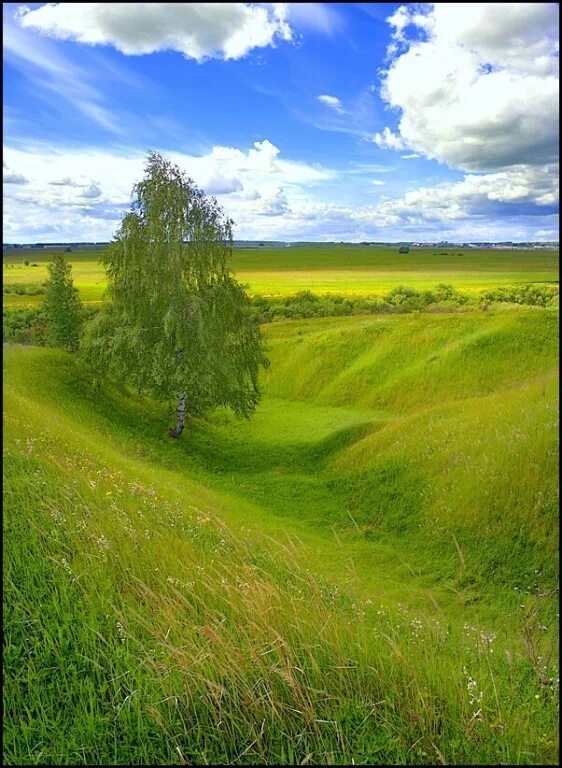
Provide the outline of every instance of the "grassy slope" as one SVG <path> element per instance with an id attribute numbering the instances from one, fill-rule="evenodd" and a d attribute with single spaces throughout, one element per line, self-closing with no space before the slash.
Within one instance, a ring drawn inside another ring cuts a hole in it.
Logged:
<path id="1" fill-rule="evenodd" d="M 412 249 L 409 254 L 399 254 L 397 248 L 334 246 L 313 246 L 269 249 L 236 249 L 233 254 L 232 267 L 238 279 L 248 284 L 252 293 L 270 295 L 286 295 L 301 290 L 311 290 L 318 293 L 381 294 L 400 284 L 418 288 L 430 288 L 441 282 L 451 283 L 458 289 L 476 292 L 501 285 L 558 280 L 558 250 L 474 250 Z M 67 255 L 73 266 L 74 280 L 84 302 L 96 303 L 102 300 L 105 283 L 105 276 L 97 253 L 76 251 Z M 4 252 L 4 282 L 9 283 L 39 284 L 47 278 L 46 263 L 50 252 L 34 251 L 26 256 L 36 267 L 22 265 L 23 255 L 10 250 Z M 35 306 L 41 302 L 41 296 L 20 296 L 11 294 L 3 297 L 4 308 Z"/>
<path id="2" fill-rule="evenodd" d="M 166 439 L 161 409 L 90 390 L 69 356 L 48 350 L 8 348 L 5 355 L 6 556 L 8 760 L 99 762 L 158 761 L 299 762 L 310 754 L 310 761 L 432 762 L 441 755 L 450 762 L 556 762 L 555 686 L 540 686 L 539 674 L 554 676 L 556 589 L 557 313 L 521 310 L 482 314 L 331 319 L 277 324 L 267 328 L 272 364 L 264 380 L 266 397 L 253 420 L 239 423 L 221 411 L 174 443 Z"/>

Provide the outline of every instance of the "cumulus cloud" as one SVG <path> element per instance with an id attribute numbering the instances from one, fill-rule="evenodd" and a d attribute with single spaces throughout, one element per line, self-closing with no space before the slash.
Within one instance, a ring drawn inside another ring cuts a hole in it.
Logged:
<path id="1" fill-rule="evenodd" d="M 339 114 L 343 114 L 344 110 L 340 99 L 332 95 L 318 95 L 317 100 L 335 111 Z"/>
<path id="2" fill-rule="evenodd" d="M 448 239 L 454 242 L 484 240 L 548 240 L 557 239 L 557 217 L 547 212 L 540 216 L 533 217 L 509 216 L 504 211 L 501 215 L 461 216 L 436 216 L 427 209 L 422 211 L 416 206 L 408 205 L 403 201 L 386 201 L 388 205 L 380 204 L 354 207 L 322 203 L 309 203 L 280 216 L 258 217 L 243 214 L 237 218 L 237 236 L 244 239 L 316 240 L 321 241 L 342 241 L 355 242 L 369 240 L 435 240 Z"/>
<path id="3" fill-rule="evenodd" d="M 281 3 L 261 4 L 237 3 L 85 3 L 48 3 L 36 9 L 21 7 L 18 13 L 18 20 L 22 27 L 34 29 L 52 38 L 77 41 L 84 44 L 112 46 L 126 55 L 142 55 L 168 50 L 176 51 L 191 59 L 201 62 L 211 58 L 230 60 L 242 58 L 254 49 L 275 45 L 277 40 L 292 40 L 292 30 L 286 18 L 286 6 Z"/>
<path id="4" fill-rule="evenodd" d="M 387 126 L 382 132 L 377 132 L 374 137 L 375 144 L 384 149 L 390 149 L 399 150 L 404 149 L 404 145 L 400 137 L 392 132 Z"/>
<path id="5" fill-rule="evenodd" d="M 325 203 L 316 198 L 317 187 L 325 199 L 325 184 L 332 185 L 340 177 L 332 170 L 284 158 L 281 150 L 266 138 L 245 149 L 217 146 L 201 157 L 176 153 L 170 157 L 207 191 L 214 187 L 223 210 L 235 220 L 235 237 L 242 239 L 394 240 L 405 239 L 487 240 L 492 239 L 539 239 L 538 232 L 550 233 L 557 228 L 558 172 L 556 164 L 539 166 L 522 165 L 486 174 L 469 173 L 460 181 L 415 189 L 395 198 L 380 195 L 375 205 Z M 4 241 L 57 240 L 110 240 L 123 214 L 129 207 L 133 185 L 143 174 L 144 154 L 84 148 L 71 150 L 38 143 L 25 149 L 6 146 L 4 154 L 9 169 L 16 168 L 29 180 L 28 186 L 5 185 Z M 375 163 L 349 169 L 349 179 L 355 178 L 355 170 L 369 176 L 382 169 Z M 100 186 L 94 179 L 103 179 L 103 190 L 97 197 L 83 197 L 83 192 Z M 233 179 L 239 181 L 241 188 L 230 191 Z"/>
<path id="6" fill-rule="evenodd" d="M 92 199 L 96 199 L 102 195 L 102 191 L 98 184 L 89 184 L 86 188 L 81 194 L 81 198 Z"/>
<path id="7" fill-rule="evenodd" d="M 279 216 L 290 212 L 286 194 L 284 188 L 279 188 L 275 194 L 269 198 L 264 200 L 259 206 L 255 208 L 257 214 L 270 216 Z"/>
<path id="8" fill-rule="evenodd" d="M 392 39 L 401 42 L 405 41 L 405 29 L 412 25 L 416 26 L 427 31 L 432 27 L 433 23 L 432 17 L 423 13 L 423 10 L 415 7 L 400 6 L 396 10 L 387 20 L 388 24 L 393 28 Z M 391 44 L 391 51 L 398 51 L 398 46 Z"/>
<path id="9" fill-rule="evenodd" d="M 558 157 L 558 5 L 553 3 L 437 3 L 425 6 L 402 6 L 388 19 L 396 45 L 383 79 L 381 94 L 388 104 L 400 112 L 398 138 L 387 128 L 374 139 L 379 146 L 392 149 L 409 148 L 424 156 L 469 172 L 491 172 L 522 165 L 542 165 L 555 162 Z M 408 38 L 409 28 L 416 35 Z"/>
<path id="10" fill-rule="evenodd" d="M 216 195 L 223 195 L 241 191 L 243 186 L 239 179 L 231 177 L 219 177 L 212 177 L 205 185 L 204 190 L 207 194 Z"/>
<path id="11" fill-rule="evenodd" d="M 517 168 L 490 174 L 469 174 L 460 182 L 446 183 L 431 187 L 424 187 L 409 191 L 401 199 L 385 201 L 381 209 L 386 213 L 434 220 L 467 219 L 474 215 L 511 214 L 522 212 L 535 215 L 555 213 L 557 209 L 558 197 L 558 168 L 554 166 L 538 167 L 531 169 L 523 165 Z"/>
<path id="12" fill-rule="evenodd" d="M 144 154 L 138 151 L 127 152 L 85 148 L 63 149 L 41 143 L 24 148 L 5 145 L 4 154 L 10 167 L 18 167 L 30 181 L 24 190 L 6 187 L 4 204 L 5 238 L 18 236 L 20 240 L 31 232 L 30 227 L 41 221 L 47 226 L 56 221 L 59 237 L 76 240 L 110 240 L 115 230 L 115 222 L 130 204 L 132 187 L 143 175 Z M 265 138 L 244 149 L 216 145 L 208 154 L 199 156 L 165 152 L 168 157 L 186 171 L 204 191 L 217 196 L 226 213 L 236 221 L 269 217 L 280 217 L 290 210 L 289 200 L 305 198 L 308 190 L 336 177 L 336 172 L 328 168 L 283 158 L 278 147 Z M 98 183 L 96 179 L 103 179 L 103 190 Z"/>

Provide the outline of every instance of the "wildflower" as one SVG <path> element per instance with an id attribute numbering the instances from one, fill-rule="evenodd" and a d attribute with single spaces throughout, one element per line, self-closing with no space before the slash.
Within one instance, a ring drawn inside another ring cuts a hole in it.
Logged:
<path id="1" fill-rule="evenodd" d="M 469 703 L 471 707 L 479 707 L 472 713 L 472 719 L 482 720 L 481 714 L 482 710 L 481 707 L 483 696 L 483 692 L 478 690 L 478 685 L 475 679 L 470 676 L 469 675 L 467 683 L 467 689 L 469 697 Z"/>
<path id="2" fill-rule="evenodd" d="M 102 534 L 101 534 L 97 537 L 95 537 L 98 545 L 103 551 L 107 551 L 109 549 L 110 545 L 110 544 L 106 537 Z"/>

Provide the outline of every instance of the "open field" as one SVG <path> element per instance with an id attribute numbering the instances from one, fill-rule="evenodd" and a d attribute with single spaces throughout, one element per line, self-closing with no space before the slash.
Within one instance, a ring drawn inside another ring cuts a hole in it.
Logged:
<path id="1" fill-rule="evenodd" d="M 556 764 L 558 759 L 558 532 L 558 311 L 534 308 L 507 308 L 483 313 L 333 318 L 275 323 L 265 328 L 272 365 L 263 377 L 264 397 L 252 421 L 238 421 L 222 410 L 189 426 L 179 442 L 166 438 L 166 410 L 153 403 L 93 389 L 76 359 L 58 350 L 5 346 L 4 413 L 5 762 L 12 763 L 233 763 Z M 511 264 L 529 282 L 533 256 L 550 279 L 558 279 L 552 256 L 538 252 Z"/>
<path id="2" fill-rule="evenodd" d="M 319 293 L 338 293 L 350 295 L 379 295 L 401 284 L 420 289 L 432 288 L 439 283 L 448 283 L 460 290 L 474 293 L 497 286 L 559 281 L 559 254 L 557 250 L 488 250 L 447 248 L 441 249 L 414 248 L 407 254 L 398 254 L 398 248 L 317 245 L 309 247 L 234 249 L 232 267 L 239 281 L 249 285 L 250 293 L 270 296 L 291 294 L 303 289 Z M 47 278 L 46 263 L 50 257 L 49 251 L 33 250 L 25 253 L 19 250 L 4 250 L 4 285 L 39 285 Z M 66 255 L 73 268 L 73 277 L 83 302 L 93 304 L 102 302 L 105 285 L 105 273 L 99 261 L 99 252 L 77 251 Z M 41 297 L 10 294 L 3 297 L 3 308 L 33 307 L 41 303 Z M 39 266 L 23 266 L 24 258 Z"/>

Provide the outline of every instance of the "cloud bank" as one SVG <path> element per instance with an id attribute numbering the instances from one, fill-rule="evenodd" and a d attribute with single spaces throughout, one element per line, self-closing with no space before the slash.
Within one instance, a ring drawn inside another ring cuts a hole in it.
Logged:
<path id="1" fill-rule="evenodd" d="M 55 39 L 76 41 L 83 44 L 112 46 L 126 55 L 144 55 L 162 51 L 176 51 L 199 62 L 214 58 L 233 60 L 242 58 L 254 49 L 272 46 L 279 40 L 292 40 L 292 29 L 286 19 L 286 6 L 281 3 L 263 4 L 231 3 L 48 3 L 33 10 L 23 5 L 19 10 L 18 19 L 21 27 L 33 29 Z"/>
<path id="2" fill-rule="evenodd" d="M 486 174 L 467 174 L 463 181 L 417 188 L 399 197 L 380 196 L 374 204 L 347 205 L 319 201 L 319 195 L 334 201 L 334 194 L 323 195 L 324 185 L 341 186 L 356 178 L 356 167 L 338 170 L 284 158 L 279 148 L 265 138 L 245 149 L 215 145 L 205 156 L 165 153 L 182 168 L 209 194 L 215 194 L 226 213 L 235 220 L 235 237 L 240 239 L 325 240 L 361 240 L 436 239 L 467 240 L 486 239 L 557 239 L 557 175 L 554 167 L 549 174 L 538 167 L 533 175 L 525 168 Z M 26 185 L 5 184 L 4 239 L 7 243 L 34 240 L 110 240 L 130 203 L 133 184 L 143 176 L 143 153 L 81 148 L 63 150 L 54 146 L 40 144 L 26 148 L 5 146 L 5 155 L 10 174 L 14 168 L 29 181 Z M 371 172 L 366 171 L 366 181 L 372 185 Z M 387 188 L 377 179 L 380 190 Z"/>

